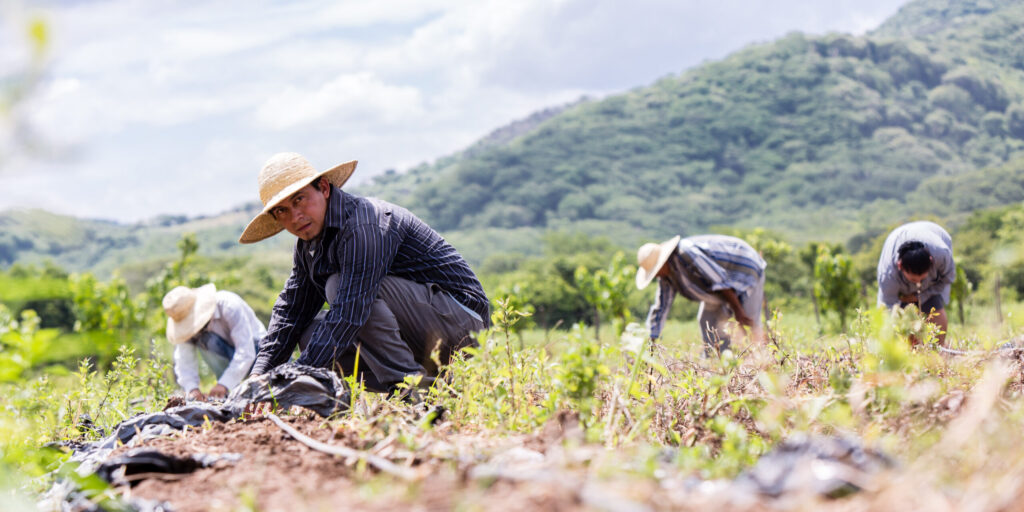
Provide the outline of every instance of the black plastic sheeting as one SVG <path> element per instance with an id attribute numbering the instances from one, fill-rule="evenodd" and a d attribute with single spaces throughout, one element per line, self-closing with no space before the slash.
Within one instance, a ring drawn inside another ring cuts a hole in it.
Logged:
<path id="1" fill-rule="evenodd" d="M 285 409 L 292 406 L 300 406 L 311 410 L 323 417 L 347 410 L 350 400 L 348 386 L 333 372 L 326 369 L 294 364 L 284 364 L 265 374 L 247 379 L 233 390 L 224 405 L 229 405 L 265 402 L 274 403 Z"/>
<path id="2" fill-rule="evenodd" d="M 158 412 L 141 414 L 118 424 L 108 436 L 93 443 L 66 443 L 73 451 L 71 461 L 78 464 L 77 473 L 83 476 L 95 473 L 108 482 L 119 484 L 136 482 L 140 475 L 163 473 L 187 473 L 226 458 L 201 454 L 185 459 L 169 456 L 153 450 L 133 452 L 108 460 L 113 450 L 122 445 L 136 445 L 148 439 L 178 432 L 188 427 L 197 427 L 209 422 L 226 422 L 240 417 L 251 405 L 267 402 L 285 410 L 293 406 L 302 406 L 324 417 L 348 410 L 350 395 L 347 386 L 335 373 L 325 369 L 290 363 L 280 366 L 265 374 L 248 378 L 236 387 L 225 401 L 218 403 L 190 402 Z M 91 510 L 86 499 L 66 481 L 58 481 L 48 494 L 47 501 L 52 503 L 55 496 L 62 503 L 61 510 Z M 128 505 L 135 510 L 169 510 L 166 504 L 139 503 Z"/>
<path id="3" fill-rule="evenodd" d="M 760 458 L 753 467 L 741 473 L 732 483 L 733 490 L 740 493 L 755 493 L 763 496 L 778 497 L 788 494 L 814 493 L 828 498 L 837 498 L 859 491 L 874 475 L 894 467 L 895 463 L 890 457 L 880 452 L 864 447 L 859 440 L 839 437 L 807 436 L 795 436 L 782 442 L 774 449 Z"/>
<path id="4" fill-rule="evenodd" d="M 241 459 L 241 454 L 223 454 L 219 455 L 201 454 L 195 454 L 188 457 L 178 457 L 165 454 L 157 450 L 145 449 L 137 449 L 109 459 L 100 465 L 96 472 L 98 476 L 109 483 L 116 485 L 128 485 L 133 486 L 149 475 L 158 474 L 183 474 L 190 473 L 198 469 L 212 466 L 222 461 L 234 463 Z"/>
<path id="5" fill-rule="evenodd" d="M 265 374 L 248 378 L 237 386 L 225 401 L 217 403 L 199 402 L 189 402 L 184 405 L 169 408 L 163 411 L 138 415 L 117 425 L 111 435 L 95 444 L 96 448 L 108 449 L 181 430 L 189 426 L 199 426 L 207 422 L 226 422 L 241 416 L 249 405 L 264 402 L 272 403 L 283 409 L 299 406 L 309 409 L 324 417 L 347 410 L 350 400 L 347 385 L 334 373 L 326 369 L 290 363 L 278 367 Z"/>

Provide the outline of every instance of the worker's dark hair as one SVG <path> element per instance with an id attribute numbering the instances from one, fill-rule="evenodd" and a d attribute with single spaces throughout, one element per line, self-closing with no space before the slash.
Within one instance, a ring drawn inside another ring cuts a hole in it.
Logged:
<path id="1" fill-rule="evenodd" d="M 318 177 L 314 179 L 311 183 L 312 184 L 313 188 L 318 189 L 320 188 L 320 184 L 323 179 L 323 176 L 318 176 Z"/>
<path id="2" fill-rule="evenodd" d="M 904 270 L 912 274 L 923 274 L 929 271 L 932 264 L 931 256 L 926 246 L 922 243 L 918 241 L 909 241 L 902 244 L 898 249 L 898 258 L 901 265 Z"/>

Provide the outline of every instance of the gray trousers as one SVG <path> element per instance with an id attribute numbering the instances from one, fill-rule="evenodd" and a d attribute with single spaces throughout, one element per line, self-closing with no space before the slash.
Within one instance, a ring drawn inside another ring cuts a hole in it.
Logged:
<path id="1" fill-rule="evenodd" d="M 724 301 L 713 303 L 705 301 L 701 303 L 698 313 L 698 323 L 701 327 L 702 337 L 705 344 L 705 352 L 710 355 L 715 351 L 719 352 L 730 348 L 732 340 L 729 331 L 725 326 L 726 322 L 734 316 L 731 307 Z M 737 297 L 745 313 L 754 321 L 755 331 L 761 328 L 761 311 L 764 298 L 764 290 L 765 278 L 763 274 L 758 284 L 751 287 Z"/>
<path id="2" fill-rule="evenodd" d="M 359 377 L 370 391 L 389 392 L 407 376 L 422 376 L 420 386 L 431 386 L 440 369 L 430 356 L 435 349 L 439 350 L 438 362 L 442 365 L 448 364 L 451 354 L 463 348 L 478 346 L 474 333 L 483 329 L 484 325 L 478 315 L 466 309 L 436 284 L 423 284 L 392 276 L 386 276 L 383 280 L 367 321 L 357 333 L 356 342 L 336 360 L 347 376 L 355 370 L 357 347 Z M 304 332 L 299 344 L 303 350 L 317 325 L 324 320 L 327 311 L 322 311 Z M 335 297 L 339 280 L 335 274 L 329 278 L 325 290 L 328 297 Z"/>

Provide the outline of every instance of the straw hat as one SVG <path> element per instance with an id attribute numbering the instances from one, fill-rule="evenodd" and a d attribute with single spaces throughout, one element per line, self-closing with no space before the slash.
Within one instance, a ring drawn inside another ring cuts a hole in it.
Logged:
<path id="1" fill-rule="evenodd" d="M 325 176 L 332 185 L 340 187 L 347 181 L 355 169 L 357 162 L 352 161 L 341 164 L 325 171 L 319 172 L 302 156 L 296 153 L 279 153 L 272 156 L 264 165 L 258 177 L 259 192 L 264 208 L 246 227 L 239 239 L 239 243 L 254 243 L 275 235 L 284 229 L 269 213 L 280 202 L 311 183 L 319 176 Z"/>
<path id="2" fill-rule="evenodd" d="M 167 293 L 163 299 L 162 304 L 168 319 L 166 330 L 167 339 L 173 344 L 182 344 L 197 334 L 211 319 L 216 306 L 215 285 L 211 283 L 194 289 L 182 286 L 176 287 Z"/>
<path id="3" fill-rule="evenodd" d="M 638 289 L 642 289 L 649 285 L 658 272 L 667 261 L 670 255 L 677 249 L 681 236 L 677 235 L 671 239 L 660 244 L 650 243 L 641 246 L 637 254 L 638 267 L 636 279 L 636 284 Z"/>

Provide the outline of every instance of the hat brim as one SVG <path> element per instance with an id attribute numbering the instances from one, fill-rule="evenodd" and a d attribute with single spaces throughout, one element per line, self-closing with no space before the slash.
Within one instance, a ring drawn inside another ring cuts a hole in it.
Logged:
<path id="1" fill-rule="evenodd" d="M 166 335 L 169 342 L 176 345 L 184 343 L 197 334 L 210 320 L 216 307 L 216 286 L 212 283 L 196 288 L 196 299 L 192 309 L 188 315 L 176 321 L 168 317 Z"/>
<path id="2" fill-rule="evenodd" d="M 275 235 L 285 229 L 268 213 L 282 201 L 323 175 L 332 185 L 340 188 L 348 181 L 356 167 L 358 161 L 350 161 L 296 182 L 284 188 L 269 200 L 265 205 L 262 211 L 251 220 L 239 238 L 239 242 L 245 244 L 258 242 Z"/>
<path id="3" fill-rule="evenodd" d="M 659 251 L 657 263 L 649 272 L 642 267 L 638 267 L 636 278 L 636 285 L 638 289 L 643 289 L 649 285 L 657 274 L 667 261 L 673 252 L 678 246 L 681 236 L 677 235 L 671 239 L 659 244 Z"/>

